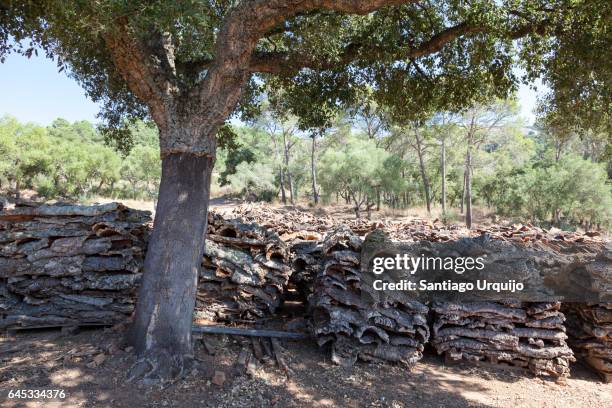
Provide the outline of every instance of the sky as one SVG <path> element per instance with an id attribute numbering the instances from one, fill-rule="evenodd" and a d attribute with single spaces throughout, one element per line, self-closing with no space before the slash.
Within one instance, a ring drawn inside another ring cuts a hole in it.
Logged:
<path id="1" fill-rule="evenodd" d="M 64 72 L 59 73 L 54 62 L 42 56 L 33 56 L 29 60 L 21 55 L 11 54 L 6 59 L 5 63 L 0 65 L 0 116 L 7 114 L 15 117 L 22 122 L 32 122 L 42 125 L 48 125 L 56 118 L 61 117 L 70 121 L 83 120 L 98 122 L 96 116 L 99 111 L 99 106 L 88 98 L 76 81 L 68 77 Z M 535 117 L 533 113 L 536 103 L 536 92 L 525 85 L 521 85 L 518 94 L 521 107 L 521 116 L 526 120 L 526 124 L 532 124 Z"/>

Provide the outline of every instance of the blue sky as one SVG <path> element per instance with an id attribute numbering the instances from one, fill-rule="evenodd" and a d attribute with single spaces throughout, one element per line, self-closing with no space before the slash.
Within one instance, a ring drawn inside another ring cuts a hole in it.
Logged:
<path id="1" fill-rule="evenodd" d="M 56 117 L 62 117 L 70 121 L 81 120 L 97 121 L 96 116 L 99 110 L 99 106 L 86 97 L 84 92 L 76 82 L 64 73 L 58 73 L 54 62 L 41 56 L 28 59 L 19 55 L 12 54 L 8 56 L 5 63 L 0 65 L 0 116 L 7 114 L 14 116 L 23 122 L 33 122 L 43 125 L 49 125 Z M 526 120 L 526 124 L 532 124 L 534 117 L 533 112 L 536 102 L 536 93 L 528 87 L 523 85 L 519 90 L 518 95 L 521 105 L 521 114 Z"/>
<path id="2" fill-rule="evenodd" d="M 44 125 L 50 124 L 56 117 L 62 117 L 70 121 L 86 119 L 95 123 L 99 107 L 85 96 L 83 89 L 63 72 L 58 74 L 55 62 L 41 56 L 28 59 L 20 55 L 12 54 L 6 58 L 5 64 L 0 64 L 0 115 L 8 114 L 16 117 L 21 121 L 29 121 Z"/>

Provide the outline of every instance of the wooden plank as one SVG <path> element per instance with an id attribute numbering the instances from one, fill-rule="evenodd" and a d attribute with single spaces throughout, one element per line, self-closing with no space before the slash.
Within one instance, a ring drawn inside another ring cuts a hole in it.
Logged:
<path id="1" fill-rule="evenodd" d="M 310 334 L 302 333 L 281 331 L 260 329 L 255 329 L 232 327 L 217 325 L 194 325 L 192 329 L 194 333 L 217 334 L 224 334 L 254 337 L 261 337 L 280 338 L 296 340 L 303 340 L 311 338 Z"/>

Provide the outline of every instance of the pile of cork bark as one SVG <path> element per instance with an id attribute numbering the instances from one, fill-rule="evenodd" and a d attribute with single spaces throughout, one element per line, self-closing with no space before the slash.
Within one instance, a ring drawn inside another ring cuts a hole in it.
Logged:
<path id="1" fill-rule="evenodd" d="M 484 231 L 464 231 L 435 222 L 415 220 L 398 222 L 358 220 L 343 223 L 328 216 L 315 216 L 309 212 L 243 206 L 226 215 L 227 219 L 215 213 L 209 214 L 206 244 L 198 285 L 195 320 L 227 322 L 252 322 L 275 313 L 293 285 L 309 308 L 313 333 L 319 345 L 330 345 L 334 362 L 348 366 L 356 361 L 396 362 L 411 366 L 421 358 L 424 345 L 430 340 L 427 305 L 401 295 L 382 298 L 373 289 L 360 265 L 368 244 L 361 237 L 379 227 L 394 241 L 407 242 L 414 251 L 425 250 L 431 255 L 451 253 L 474 256 L 485 252 L 498 269 L 554 272 L 568 272 L 574 293 L 610 293 L 612 253 L 609 242 L 595 233 L 583 234 L 546 230 L 529 225 L 496 226 Z M 22 205 L 0 212 L 0 329 L 7 328 L 113 324 L 126 319 L 134 309 L 150 225 L 150 213 L 128 209 L 119 203 L 88 206 L 66 205 Z M 483 361 L 526 368 L 534 373 L 566 377 L 573 354 L 565 340 L 609 381 L 612 373 L 612 303 L 571 303 L 562 308 L 558 302 L 534 303 L 506 302 L 434 302 L 432 346 L 451 360 Z M 460 236 L 472 237 L 483 235 L 467 246 Z M 263 225 L 244 223 L 254 221 Z"/>
<path id="2" fill-rule="evenodd" d="M 422 357 L 423 345 L 428 341 L 429 331 L 427 320 L 428 307 L 414 301 L 376 302 L 371 286 L 363 283 L 363 276 L 360 267 L 360 253 L 362 240 L 345 227 L 340 227 L 326 238 L 322 245 L 324 260 L 323 266 L 315 278 L 313 294 L 310 298 L 310 303 L 314 333 L 319 345 L 331 343 L 332 361 L 345 366 L 354 364 L 357 359 L 375 362 L 397 362 L 411 367 Z"/>
<path id="3" fill-rule="evenodd" d="M 584 359 L 585 362 L 601 375 L 602 379 L 606 382 L 612 382 L 612 303 L 568 303 L 563 305 L 563 309 L 567 316 L 567 321 L 566 323 L 570 337 L 570 344 L 575 352 Z"/>
<path id="4" fill-rule="evenodd" d="M 226 220 L 219 215 L 211 213 L 208 219 L 208 230 L 202 267 L 199 278 L 195 315 L 196 319 L 220 321 L 251 321 L 273 313 L 280 304 L 287 286 L 291 270 L 289 263 L 289 251 L 285 243 L 274 233 L 255 224 L 245 224 L 237 220 Z"/>
<path id="5" fill-rule="evenodd" d="M 565 318 L 561 311 L 559 302 L 545 303 L 517 303 L 509 302 L 493 302 L 437 303 L 432 306 L 435 313 L 432 337 L 432 344 L 439 354 L 444 354 L 448 360 L 463 360 L 507 365 L 525 368 L 537 375 L 550 375 L 556 377 L 563 377 L 569 375 L 569 363 L 575 361 L 572 350 L 567 346 L 564 322 Z"/>
<path id="6" fill-rule="evenodd" d="M 555 228 L 546 229 L 535 226 L 529 223 L 494 225 L 476 229 L 467 229 L 462 226 L 445 224 L 437 219 L 432 221 L 421 219 L 392 220 L 346 219 L 334 218 L 324 213 L 315 213 L 298 208 L 275 208 L 262 204 L 252 203 L 237 206 L 226 214 L 229 218 L 237 218 L 249 222 L 254 222 L 265 228 L 275 231 L 287 243 L 295 239 L 320 240 L 329 232 L 340 226 L 347 226 L 355 235 L 363 236 L 377 229 L 381 229 L 393 240 L 405 242 L 427 241 L 432 242 L 442 242 L 454 240 L 464 237 L 476 237 L 486 233 L 491 239 L 513 242 L 544 250 L 579 252 L 582 248 L 587 252 L 592 252 L 591 246 L 597 246 L 606 240 L 599 231 L 591 231 L 584 233 L 565 231 Z"/>
<path id="7" fill-rule="evenodd" d="M 112 203 L 92 206 L 62 205 L 23 205 L 0 213 L 0 328 L 6 328 L 112 324 L 122 320 L 134 310 L 135 289 L 139 281 L 148 231 L 146 224 L 151 218 L 148 212 L 129 209 L 121 204 Z"/>

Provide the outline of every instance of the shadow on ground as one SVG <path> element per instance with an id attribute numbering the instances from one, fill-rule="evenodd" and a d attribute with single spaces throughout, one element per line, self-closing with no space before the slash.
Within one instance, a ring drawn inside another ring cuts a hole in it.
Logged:
<path id="1" fill-rule="evenodd" d="M 285 342 L 287 361 L 293 372 L 287 376 L 273 364 L 263 364 L 249 375 L 238 371 L 235 366 L 243 338 L 220 337 L 218 352 L 209 356 L 199 342 L 195 350 L 200 366 L 184 379 L 162 389 L 154 388 L 140 388 L 125 382 L 125 374 L 134 359 L 122 341 L 123 333 L 116 330 L 85 330 L 75 335 L 63 335 L 58 331 L 21 332 L 0 338 L 0 406 L 9 408 L 34 407 L 335 407 L 499 407 L 546 406 L 589 407 L 612 406 L 612 385 L 601 384 L 595 376 L 583 367 L 576 365 L 574 376 L 564 385 L 504 370 L 483 368 L 466 365 L 445 366 L 440 358 L 429 354 L 411 370 L 396 366 L 360 364 L 350 368 L 339 367 L 330 362 L 328 353 L 307 342 Z M 62 400 L 8 399 L 9 390 L 64 390 L 66 398 Z M 226 374 L 226 381 L 220 386 L 213 384 L 211 379 L 217 370 Z"/>

